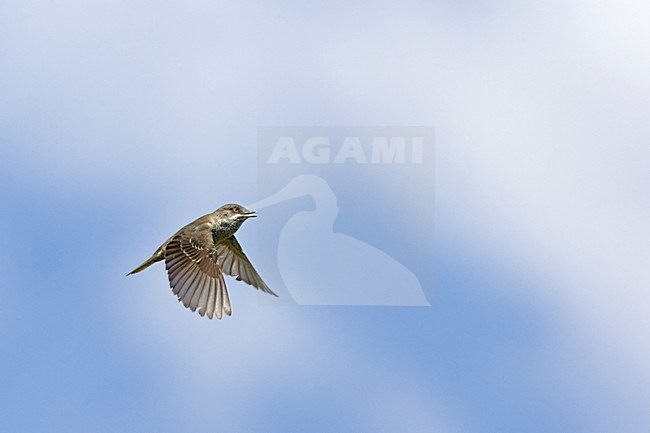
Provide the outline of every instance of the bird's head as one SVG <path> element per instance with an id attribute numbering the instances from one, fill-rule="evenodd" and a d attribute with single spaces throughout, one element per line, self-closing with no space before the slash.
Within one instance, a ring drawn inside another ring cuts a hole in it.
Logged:
<path id="1" fill-rule="evenodd" d="M 246 219 L 256 216 L 254 211 L 248 210 L 243 206 L 235 203 L 231 203 L 222 206 L 214 212 L 220 221 L 221 225 L 225 228 L 236 231 Z"/>

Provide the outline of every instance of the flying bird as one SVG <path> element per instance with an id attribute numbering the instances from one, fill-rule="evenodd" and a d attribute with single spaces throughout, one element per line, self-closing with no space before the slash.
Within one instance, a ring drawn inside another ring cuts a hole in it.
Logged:
<path id="1" fill-rule="evenodd" d="M 183 304 L 194 312 L 198 309 L 200 315 L 212 319 L 214 315 L 221 320 L 224 311 L 230 317 L 231 306 L 223 274 L 229 275 L 273 296 L 277 296 L 264 282 L 252 265 L 234 235 L 245 220 L 256 216 L 255 212 L 235 203 L 222 206 L 212 213 L 203 216 L 182 228 L 159 247 L 151 257 L 127 275 L 138 273 L 155 263 L 164 260 L 171 288 L 173 292 Z"/>

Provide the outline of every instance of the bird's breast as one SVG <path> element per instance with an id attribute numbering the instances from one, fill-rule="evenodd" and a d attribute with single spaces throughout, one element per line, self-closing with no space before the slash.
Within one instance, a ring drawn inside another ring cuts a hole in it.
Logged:
<path id="1" fill-rule="evenodd" d="M 214 243 L 216 245 L 220 243 L 227 238 L 234 234 L 234 231 L 231 230 L 230 227 L 225 227 L 218 225 L 214 227 L 211 230 Z"/>

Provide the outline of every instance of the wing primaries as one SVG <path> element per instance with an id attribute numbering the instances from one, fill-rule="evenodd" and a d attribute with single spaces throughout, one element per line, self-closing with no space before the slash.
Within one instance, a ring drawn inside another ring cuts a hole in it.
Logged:
<path id="1" fill-rule="evenodd" d="M 226 286 L 220 266 L 216 260 L 216 255 L 209 230 L 206 237 L 193 232 L 190 236 L 180 234 L 172 238 L 167 246 L 165 262 L 171 288 L 173 292 L 183 304 L 187 308 L 211 319 L 216 315 L 217 319 L 221 319 L 224 311 L 228 315 L 232 315 Z"/>
<path id="2" fill-rule="evenodd" d="M 251 263 L 243 251 L 240 245 L 234 236 L 232 236 L 218 244 L 215 248 L 218 262 L 223 272 L 260 290 L 273 296 L 277 296 L 264 282 Z"/>

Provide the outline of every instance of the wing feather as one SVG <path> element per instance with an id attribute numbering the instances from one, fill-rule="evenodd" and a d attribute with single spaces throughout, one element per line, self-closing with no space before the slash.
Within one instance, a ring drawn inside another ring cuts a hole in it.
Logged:
<path id="1" fill-rule="evenodd" d="M 221 242 L 215 247 L 221 269 L 227 274 L 236 277 L 237 280 L 242 280 L 246 283 L 273 296 L 277 296 L 265 283 L 255 269 L 243 251 L 235 236 L 231 236 Z"/>
<path id="2" fill-rule="evenodd" d="M 197 310 L 193 301 L 198 292 L 199 292 L 207 281 L 206 280 L 206 276 L 202 274 L 202 277 L 200 281 L 200 284 L 193 285 L 191 289 L 191 292 L 186 295 L 187 303 L 187 307 L 189 308 L 193 311 Z"/>
<path id="3" fill-rule="evenodd" d="M 208 316 L 209 319 L 212 319 L 216 307 L 215 302 L 216 304 L 216 297 L 215 295 L 216 287 L 213 285 L 210 289 L 206 305 L 206 312 Z"/>
<path id="4" fill-rule="evenodd" d="M 222 290 L 223 304 L 223 308 L 227 315 L 230 316 L 231 314 L 231 306 L 227 289 L 225 285 L 223 285 Z"/>
<path id="5" fill-rule="evenodd" d="M 209 278 L 206 278 L 202 285 L 198 287 L 195 291 L 195 292 L 190 301 L 190 307 L 192 311 L 196 311 L 196 310 L 200 304 L 200 301 L 203 295 L 203 293 L 210 284 L 212 279 L 208 277 Z"/>
<path id="6" fill-rule="evenodd" d="M 193 267 L 190 273 L 185 281 L 175 287 L 174 292 L 176 294 L 179 296 L 184 295 L 185 291 L 191 287 L 200 275 L 199 268 Z"/>
<path id="7" fill-rule="evenodd" d="M 216 314 L 218 319 L 222 319 L 223 303 L 223 290 L 221 286 L 219 286 L 216 290 Z"/>
<path id="8" fill-rule="evenodd" d="M 171 288 L 183 305 L 193 311 L 198 309 L 201 316 L 207 315 L 211 319 L 216 314 L 217 318 L 221 319 L 223 311 L 230 316 L 231 310 L 223 273 L 217 260 L 218 256 L 213 241 L 209 225 L 204 224 L 178 233 L 170 239 L 166 246 L 165 255 L 165 262 Z"/>

